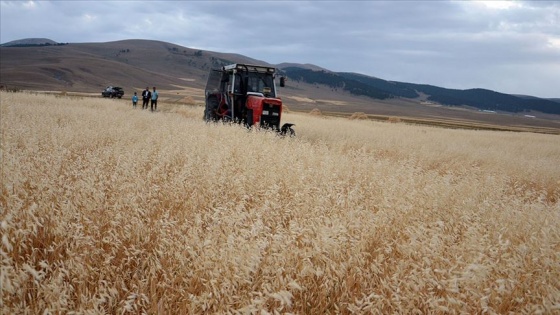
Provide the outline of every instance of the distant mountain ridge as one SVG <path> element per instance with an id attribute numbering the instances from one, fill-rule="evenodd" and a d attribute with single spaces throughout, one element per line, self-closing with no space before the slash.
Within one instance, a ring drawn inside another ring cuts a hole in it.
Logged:
<path id="1" fill-rule="evenodd" d="M 282 69 L 291 80 L 302 81 L 311 84 L 319 84 L 326 85 L 334 89 L 340 89 L 355 95 L 365 96 L 382 100 L 393 98 L 402 98 L 415 99 L 420 98 L 422 94 L 426 95 L 426 101 L 448 106 L 469 106 L 481 110 L 500 111 L 516 113 L 534 111 L 551 114 L 560 114 L 560 104 L 556 101 L 534 97 L 521 97 L 480 88 L 463 90 L 445 88 L 429 85 L 389 81 L 360 74 L 344 72 L 331 72 L 323 70 L 312 70 L 308 68 L 291 66 Z"/>
<path id="2" fill-rule="evenodd" d="M 19 47 L 40 46 L 63 45 L 65 45 L 68 43 L 58 43 L 50 39 L 44 38 L 25 38 L 27 39 L 23 39 L 11 41 L 0 45 L 0 46 L 5 47 Z"/>
<path id="3" fill-rule="evenodd" d="M 306 69 L 316 71 L 325 71 L 330 72 L 330 70 L 321 67 L 313 64 L 306 63 L 306 64 L 293 63 L 283 62 L 285 63 L 276 64 L 275 66 L 280 69 L 292 67 Z"/>

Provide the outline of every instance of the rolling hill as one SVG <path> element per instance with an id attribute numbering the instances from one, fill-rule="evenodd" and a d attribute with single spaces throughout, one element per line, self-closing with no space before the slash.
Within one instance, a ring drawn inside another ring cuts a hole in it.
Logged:
<path id="1" fill-rule="evenodd" d="M 50 39 L 44 38 L 25 38 L 27 39 L 16 40 L 5 43 L 0 45 L 0 46 L 9 47 L 21 47 L 42 46 L 61 45 L 65 45 L 62 43 L 58 43 Z"/>
<path id="2" fill-rule="evenodd" d="M 88 92 L 96 92 L 108 85 L 114 84 L 122 86 L 127 90 L 158 84 L 163 89 L 187 82 L 197 87 L 203 87 L 208 70 L 212 67 L 230 62 L 230 57 L 238 62 L 258 62 L 256 60 L 238 55 L 231 55 L 216 53 L 207 53 L 164 42 L 144 40 L 128 40 L 106 43 L 83 43 L 60 45 L 41 45 L 21 47 L 0 47 L 1 62 L 0 69 L 2 74 L 0 85 L 28 89 L 58 90 Z"/>
<path id="3" fill-rule="evenodd" d="M 416 99 L 424 95 L 426 101 L 449 106 L 470 106 L 482 110 L 500 111 L 516 113 L 534 111 L 551 114 L 560 114 L 560 107 L 557 102 L 536 97 L 525 98 L 484 89 L 474 89 L 462 90 L 442 88 L 437 86 L 388 81 L 359 74 L 342 72 L 338 73 L 321 70 L 306 69 L 292 66 L 283 69 L 288 77 L 313 84 L 321 84 L 346 91 L 356 95 L 362 95 L 377 99 L 399 98 Z"/>
<path id="4" fill-rule="evenodd" d="M 181 94 L 176 90 L 187 89 L 200 102 L 203 98 L 203 90 L 209 70 L 230 63 L 270 64 L 264 61 L 237 54 L 198 50 L 166 42 L 136 39 L 99 43 L 59 43 L 46 39 L 29 39 L 7 43 L 0 46 L 0 85 L 5 89 L 15 89 L 99 93 L 107 85 L 119 85 L 127 91 L 125 97 L 148 86 L 156 85 L 163 94 L 167 91 L 170 100 L 177 101 L 183 98 L 171 94 Z M 290 109 L 305 111 L 317 108 L 325 113 L 332 112 L 346 113 L 363 112 L 370 115 L 445 119 L 475 121 L 501 125 L 544 125 L 548 127 L 559 128 L 560 103 L 553 101 L 530 96 L 521 97 L 483 89 L 456 90 L 428 85 L 389 81 L 356 73 L 334 72 L 312 64 L 284 63 L 275 65 L 287 79 L 288 85 L 280 93 Z M 538 119 L 528 120 L 525 115 L 533 117 Z M 492 116 L 490 112 L 503 114 Z"/>

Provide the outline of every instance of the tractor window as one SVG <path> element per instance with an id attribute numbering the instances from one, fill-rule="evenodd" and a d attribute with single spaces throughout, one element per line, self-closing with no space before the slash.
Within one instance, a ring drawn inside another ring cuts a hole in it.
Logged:
<path id="1" fill-rule="evenodd" d="M 273 80 L 272 76 L 263 74 L 252 74 L 254 75 L 248 77 L 248 81 L 247 92 L 254 92 L 263 93 L 265 87 L 266 87 L 270 88 L 271 94 L 270 92 L 270 96 L 275 97 L 275 93 L 273 84 Z"/>
<path id="2" fill-rule="evenodd" d="M 209 74 L 205 90 L 207 91 L 205 92 L 215 92 L 219 90 L 222 76 L 222 72 L 218 70 L 211 70 Z"/>
<path id="3" fill-rule="evenodd" d="M 237 94 L 242 93 L 241 88 L 242 80 L 242 76 L 238 74 L 236 74 L 235 77 L 234 93 L 236 93 Z"/>

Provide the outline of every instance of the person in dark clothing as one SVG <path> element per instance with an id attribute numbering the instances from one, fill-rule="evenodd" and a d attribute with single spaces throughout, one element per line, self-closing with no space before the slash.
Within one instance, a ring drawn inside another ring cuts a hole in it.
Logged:
<path id="1" fill-rule="evenodd" d="M 146 109 L 148 108 L 148 104 L 151 99 L 151 92 L 149 91 L 149 87 L 145 87 L 147 88 L 142 92 L 142 96 L 143 104 L 142 109 Z"/>

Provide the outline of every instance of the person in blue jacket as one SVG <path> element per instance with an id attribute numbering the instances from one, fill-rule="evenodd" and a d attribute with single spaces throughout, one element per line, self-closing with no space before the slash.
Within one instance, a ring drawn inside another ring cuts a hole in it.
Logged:
<path id="1" fill-rule="evenodd" d="M 157 109 L 158 92 L 156 91 L 156 87 L 153 87 L 153 92 L 151 94 L 151 111 L 156 111 Z"/>
<path id="2" fill-rule="evenodd" d="M 134 92 L 134 96 L 133 94 L 132 99 L 133 108 L 134 110 L 137 106 L 138 99 L 137 92 Z"/>

